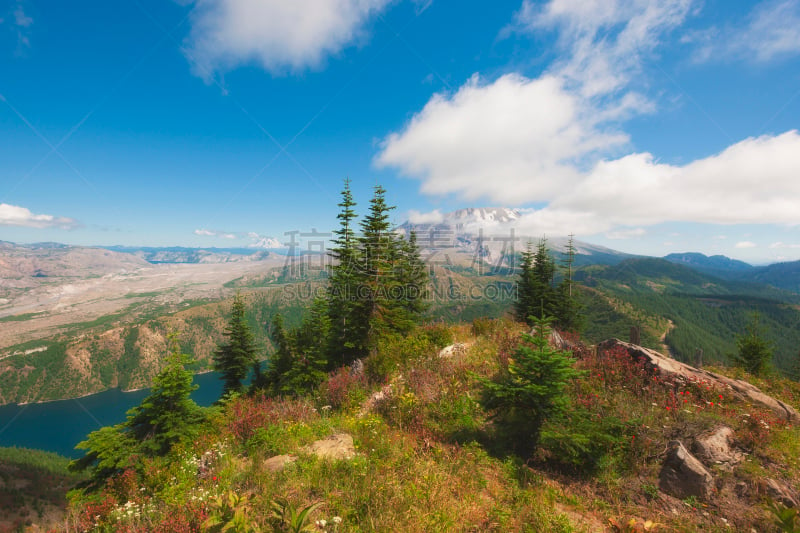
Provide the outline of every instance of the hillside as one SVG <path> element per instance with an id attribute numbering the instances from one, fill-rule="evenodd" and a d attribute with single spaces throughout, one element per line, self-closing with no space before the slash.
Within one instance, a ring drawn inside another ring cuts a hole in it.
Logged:
<path id="1" fill-rule="evenodd" d="M 222 298 L 182 302 L 179 306 L 153 305 L 143 308 L 133 307 L 89 321 L 63 324 L 53 336 L 8 346 L 0 350 L 0 404 L 42 401 L 75 397 L 118 387 L 125 390 L 147 387 L 161 368 L 167 345 L 167 332 L 177 332 L 186 351 L 193 354 L 196 363 L 193 371 L 210 370 L 212 353 L 222 338 L 230 307 L 229 296 L 237 290 L 245 291 L 249 321 L 264 359 L 272 349 L 268 329 L 274 315 L 281 312 L 289 325 L 297 325 L 304 308 L 322 288 L 319 279 L 297 280 L 278 267 L 263 274 L 261 270 L 229 281 Z M 431 283 L 429 319 L 453 322 L 481 317 L 499 317 L 505 313 L 513 300 L 513 285 L 510 279 L 502 276 L 473 276 L 439 268 Z M 156 292 L 146 297 L 150 301 L 162 295 Z M 0 321 L 0 327 L 20 324 Z M 20 321 L 31 317 L 21 316 Z"/>
<path id="2" fill-rule="evenodd" d="M 668 531 L 777 531 L 764 501 L 796 498 L 800 430 L 770 411 L 751 404 L 709 382 L 676 381 L 666 374 L 653 374 L 626 353 L 614 350 L 598 352 L 573 344 L 574 366 L 583 372 L 565 389 L 570 406 L 566 417 L 547 422 L 540 446 L 528 461 L 513 452 L 481 403 L 481 379 L 501 374 L 521 342 L 519 324 L 478 319 L 471 324 L 442 329 L 420 328 L 406 338 L 385 343 L 363 363 L 364 372 L 345 368 L 331 374 L 321 387 L 307 396 L 294 398 L 239 397 L 212 411 L 197 437 L 179 444 L 168 456 L 131 467 L 98 492 L 74 493 L 66 532 L 97 525 L 102 531 L 183 531 L 201 527 L 208 520 L 244 530 L 284 531 L 289 528 L 343 532 L 403 531 L 416 532 L 441 531 L 642 531 L 646 528 Z M 724 426 L 733 433 L 729 459 L 718 463 L 702 454 L 705 492 L 678 494 L 669 482 L 668 442 L 677 440 L 696 451 L 707 435 Z M 792 382 L 755 380 L 764 390 L 798 407 L 800 388 Z"/>
<path id="3" fill-rule="evenodd" d="M 794 371 L 797 358 L 797 347 L 800 342 L 800 314 L 797 295 L 780 289 L 755 283 L 720 279 L 662 259 L 644 258 L 627 260 L 615 266 L 586 267 L 579 270 L 575 277 L 588 287 L 628 306 L 643 316 L 644 325 L 654 317 L 662 317 L 671 321 L 675 325 L 665 336 L 665 341 L 674 357 L 684 361 L 694 361 L 695 349 L 703 349 L 705 361 L 728 362 L 728 355 L 736 351 L 735 338 L 742 333 L 753 311 L 758 311 L 768 332 L 768 339 L 775 343 L 774 360 L 779 369 L 789 372 Z"/>
<path id="4" fill-rule="evenodd" d="M 725 279 L 733 279 L 740 278 L 747 273 L 755 269 L 752 265 L 720 255 L 709 256 L 699 253 L 673 253 L 664 257 L 665 260 L 692 268 L 706 274 Z"/>
<path id="5" fill-rule="evenodd" d="M 784 262 L 756 268 L 746 274 L 745 279 L 766 284 L 800 294 L 800 261 Z"/>
<path id="6" fill-rule="evenodd" d="M 67 468 L 68 460 L 55 454 L 34 450 L 19 448 L 0 448 L 0 510 L 0 533 L 9 533 L 22 530 L 26 525 L 36 524 L 43 528 L 54 528 L 62 524 L 67 508 L 66 492 L 77 483 L 85 479 L 85 476 L 68 472 Z"/>

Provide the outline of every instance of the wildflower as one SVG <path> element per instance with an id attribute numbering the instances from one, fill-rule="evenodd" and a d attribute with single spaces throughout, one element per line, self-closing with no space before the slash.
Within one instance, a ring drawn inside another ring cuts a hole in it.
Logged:
<path id="1" fill-rule="evenodd" d="M 323 528 L 327 525 L 327 521 L 323 519 L 315 521 L 315 525 L 318 527 Z"/>
<path id="2" fill-rule="evenodd" d="M 342 518 L 339 516 L 334 516 L 332 519 L 333 523 L 337 525 L 341 524 L 342 522 Z"/>

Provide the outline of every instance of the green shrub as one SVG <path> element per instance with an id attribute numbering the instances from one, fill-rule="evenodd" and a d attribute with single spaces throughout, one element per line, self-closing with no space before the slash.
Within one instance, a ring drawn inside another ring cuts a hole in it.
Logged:
<path id="1" fill-rule="evenodd" d="M 536 336 L 523 335 L 524 344 L 520 345 L 508 363 L 492 381 L 478 376 L 483 385 L 483 394 L 481 402 L 484 408 L 491 413 L 497 427 L 499 440 L 508 447 L 524 455 L 532 454 L 538 443 L 542 427 L 545 421 L 563 412 L 569 404 L 565 389 L 568 382 L 580 374 L 573 367 L 574 362 L 570 353 L 554 350 L 548 344 L 550 319 L 534 319 Z"/>

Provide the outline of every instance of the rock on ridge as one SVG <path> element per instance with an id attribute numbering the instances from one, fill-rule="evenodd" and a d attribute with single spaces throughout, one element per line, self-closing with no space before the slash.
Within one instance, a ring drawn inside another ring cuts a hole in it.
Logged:
<path id="1" fill-rule="evenodd" d="M 745 381 L 733 379 L 722 375 L 693 367 L 689 365 L 667 357 L 653 350 L 612 338 L 597 345 L 599 350 L 606 350 L 618 346 L 625 348 L 631 357 L 637 360 L 643 360 L 650 370 L 659 374 L 664 377 L 675 377 L 690 380 L 700 381 L 704 380 L 720 387 L 728 389 L 733 395 L 742 400 L 752 402 L 768 408 L 785 420 L 793 424 L 800 424 L 800 413 L 793 407 L 764 393 L 753 385 Z"/>

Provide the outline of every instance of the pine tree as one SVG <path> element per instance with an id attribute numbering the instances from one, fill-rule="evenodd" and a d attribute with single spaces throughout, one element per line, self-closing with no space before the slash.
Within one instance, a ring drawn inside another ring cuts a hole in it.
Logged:
<path id="1" fill-rule="evenodd" d="M 165 368 L 154 379 L 150 395 L 138 406 L 128 412 L 127 427 L 136 441 L 140 442 L 139 451 L 149 456 L 164 455 L 179 440 L 190 432 L 201 416 L 201 410 L 190 397 L 191 392 L 198 387 L 192 384 L 193 378 L 192 373 L 185 368 L 191 361 L 188 355 L 181 353 L 177 336 L 171 336 L 172 349 Z"/>
<path id="2" fill-rule="evenodd" d="M 252 333 L 246 321 L 244 301 L 240 294 L 236 294 L 233 302 L 231 318 L 225 332 L 228 342 L 219 346 L 214 353 L 214 369 L 222 374 L 222 378 L 224 382 L 222 397 L 232 392 L 241 392 L 243 388 L 243 382 L 252 366 L 257 360 L 257 351 Z"/>
<path id="3" fill-rule="evenodd" d="M 528 322 L 534 307 L 536 295 L 536 291 L 533 276 L 533 256 L 532 244 L 529 240 L 525 251 L 521 253 L 521 262 L 519 279 L 517 285 L 517 299 L 515 303 L 515 315 L 517 319 L 522 322 Z"/>
<path id="4" fill-rule="evenodd" d="M 365 339 L 367 328 L 364 305 L 359 299 L 358 290 L 360 279 L 360 257 L 358 243 L 354 233 L 356 214 L 353 208 L 357 205 L 353 199 L 349 180 L 345 180 L 345 184 L 342 194 L 342 200 L 338 205 L 341 209 L 337 217 L 341 226 L 333 233 L 337 236 L 333 241 L 334 247 L 329 251 L 333 263 L 329 268 L 329 280 L 327 292 L 329 314 L 331 326 L 329 338 L 329 359 L 331 363 L 346 364 L 367 354 Z"/>
<path id="5" fill-rule="evenodd" d="M 137 406 L 128 411 L 126 421 L 117 425 L 104 427 L 89 434 L 86 440 L 77 445 L 76 449 L 86 450 L 84 457 L 70 462 L 69 469 L 75 471 L 93 470 L 89 482 L 97 487 L 104 480 L 128 467 L 136 454 L 149 457 L 165 455 L 176 442 L 193 434 L 198 423 L 202 420 L 203 412 L 190 398 L 190 394 L 197 387 L 192 385 L 192 373 L 185 368 L 190 362 L 189 356 L 181 353 L 177 336 L 170 335 L 171 350 L 166 365 L 154 379 L 151 393 Z"/>
<path id="6" fill-rule="evenodd" d="M 401 305 L 405 311 L 408 320 L 414 323 L 418 320 L 420 315 L 427 309 L 427 303 L 429 275 L 427 266 L 421 257 L 416 232 L 411 231 L 408 238 L 402 241 L 400 248 L 400 257 L 396 269 L 398 284 L 402 289 L 401 294 L 402 298 Z"/>
<path id="7" fill-rule="evenodd" d="M 390 231 L 389 212 L 395 208 L 385 202 L 385 188 L 376 185 L 370 204 L 369 212 L 361 223 L 362 234 L 359 239 L 360 255 L 360 275 L 358 291 L 362 312 L 361 321 L 366 320 L 366 348 L 372 346 L 380 332 L 392 330 L 396 325 L 398 302 L 392 300 L 391 293 L 397 281 L 393 274 L 393 261 L 399 256 L 398 249 L 399 244 L 396 235 Z"/>
<path id="8" fill-rule="evenodd" d="M 508 441 L 511 447 L 523 455 L 529 455 L 534 451 L 540 437 L 542 426 L 547 419 L 563 412 L 569 404 L 565 390 L 566 384 L 580 374 L 573 366 L 574 362 L 570 353 L 554 350 L 548 345 L 550 319 L 534 319 L 535 335 L 523 335 L 524 342 L 509 361 L 507 370 L 493 380 L 482 378 L 483 390 L 481 402 L 484 408 L 491 412 L 501 438 Z"/>
<path id="9" fill-rule="evenodd" d="M 764 331 L 760 324 L 760 317 L 758 313 L 754 312 L 749 323 L 746 326 L 746 334 L 737 337 L 736 341 L 738 352 L 733 358 L 735 363 L 743 368 L 749 373 L 758 376 L 767 368 L 772 358 L 772 343 L 764 338 Z"/>
<path id="10" fill-rule="evenodd" d="M 531 323 L 531 318 L 558 317 L 559 294 L 553 284 L 556 270 L 555 262 L 547 250 L 546 239 L 542 238 L 533 253 L 529 242 L 528 248 L 522 254 L 522 260 L 520 276 L 518 283 L 518 295 L 515 310 L 518 319 Z"/>
<path id="11" fill-rule="evenodd" d="M 559 329 L 566 331 L 579 331 L 582 326 L 583 318 L 581 314 L 581 310 L 582 306 L 579 301 L 577 291 L 573 291 L 574 286 L 573 277 L 573 267 L 575 256 L 575 249 L 572 235 L 570 235 L 568 241 L 566 249 L 566 256 L 563 265 L 565 272 L 564 278 L 558 286 L 557 293 L 556 304 L 554 308 L 555 324 Z"/>
<path id="12" fill-rule="evenodd" d="M 267 370 L 263 375 L 263 388 L 272 395 L 279 394 L 286 374 L 291 370 L 295 356 L 293 340 L 290 333 L 285 328 L 282 315 L 278 314 L 273 316 L 271 327 L 271 336 L 275 349 L 272 355 L 269 359 Z"/>
<path id="13" fill-rule="evenodd" d="M 295 355 L 292 359 L 290 368 L 283 373 L 280 380 L 280 391 L 284 394 L 297 395 L 311 390 L 321 383 L 327 375 L 327 350 L 331 324 L 329 317 L 328 302 L 323 298 L 316 298 L 302 324 L 292 335 L 294 345 L 292 351 Z"/>

